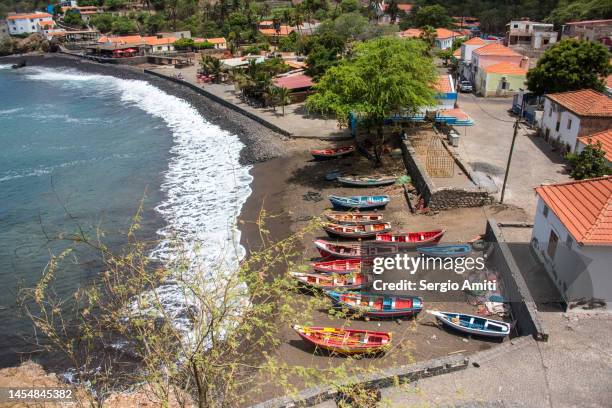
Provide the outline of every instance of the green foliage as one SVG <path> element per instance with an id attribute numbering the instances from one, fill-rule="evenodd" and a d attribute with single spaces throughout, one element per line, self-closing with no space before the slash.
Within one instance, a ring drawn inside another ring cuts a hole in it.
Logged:
<path id="1" fill-rule="evenodd" d="M 612 19 L 612 2 L 608 0 L 561 0 L 556 7 L 547 18 L 546 20 L 555 24 L 560 25 L 568 21 L 590 20 L 593 19 Z"/>
<path id="2" fill-rule="evenodd" d="M 570 39 L 561 41 L 548 49 L 538 61 L 537 66 L 527 73 L 527 84 L 530 91 L 539 94 L 559 92 L 588 88 L 603 90 L 603 79 L 610 73 L 610 54 L 604 46 L 598 43 Z"/>
<path id="3" fill-rule="evenodd" d="M 115 18 L 113 15 L 105 13 L 106 14 L 101 14 L 95 15 L 90 18 L 90 24 L 97 29 L 102 33 L 107 33 L 111 32 Z"/>
<path id="4" fill-rule="evenodd" d="M 173 45 L 175 49 L 180 50 L 187 50 L 193 48 L 195 43 L 193 39 L 189 38 L 182 38 L 176 40 Z"/>
<path id="5" fill-rule="evenodd" d="M 589 138 L 589 143 L 579 154 L 571 153 L 567 153 L 566 158 L 572 167 L 571 177 L 577 180 L 599 177 L 612 174 L 612 169 L 608 165 L 605 157 L 606 153 L 603 149 L 601 142 L 597 142 L 597 144 L 592 144 L 592 140 Z"/>
<path id="6" fill-rule="evenodd" d="M 297 50 L 298 35 L 296 32 L 292 32 L 292 33 L 285 37 L 281 37 L 278 42 L 278 50 L 284 52 L 292 52 Z"/>
<path id="7" fill-rule="evenodd" d="M 346 124 L 350 113 L 356 114 L 364 126 L 377 129 L 378 138 L 375 152 L 380 163 L 380 148 L 384 142 L 382 129 L 385 119 L 395 113 L 402 112 L 406 114 L 417 113 L 422 107 L 434 105 L 434 93 L 431 84 L 437 79 L 437 73 L 432 60 L 426 53 L 426 46 L 422 41 L 387 37 L 362 42 L 356 45 L 351 56 L 340 61 L 338 65 L 330 68 L 321 78 L 319 83 L 315 85 L 316 93 L 308 98 L 306 103 L 309 110 L 334 114 L 340 124 Z"/>
<path id="8" fill-rule="evenodd" d="M 111 30 L 113 34 L 124 35 L 130 34 L 139 32 L 135 21 L 125 16 L 119 16 L 112 19 Z"/>
<path id="9" fill-rule="evenodd" d="M 452 19 L 447 13 L 447 9 L 445 7 L 436 4 L 436 5 L 422 7 L 417 10 L 414 19 L 414 23 L 416 27 L 420 27 L 431 26 L 435 28 L 445 27 L 449 27 L 453 24 Z"/>
<path id="10" fill-rule="evenodd" d="M 197 50 L 212 49 L 214 48 L 214 44 L 207 41 L 203 41 L 205 42 L 198 42 L 193 44 L 193 48 Z"/>
<path id="11" fill-rule="evenodd" d="M 104 4 L 108 9 L 112 10 L 116 10 L 124 8 L 127 4 L 127 0 L 104 0 Z"/>
<path id="12" fill-rule="evenodd" d="M 350 13 L 359 11 L 361 7 L 360 2 L 357 0 L 342 0 L 340 3 L 340 8 L 343 13 Z"/>
<path id="13" fill-rule="evenodd" d="M 202 55 L 200 63 L 201 71 L 204 75 L 213 76 L 216 83 L 219 83 L 220 75 L 222 71 L 222 64 L 220 60 L 214 57 L 206 55 Z"/>
<path id="14" fill-rule="evenodd" d="M 84 26 L 86 26 L 85 25 L 79 12 L 75 10 L 68 10 L 64 15 L 63 19 L 63 23 L 70 26 L 80 28 Z"/>

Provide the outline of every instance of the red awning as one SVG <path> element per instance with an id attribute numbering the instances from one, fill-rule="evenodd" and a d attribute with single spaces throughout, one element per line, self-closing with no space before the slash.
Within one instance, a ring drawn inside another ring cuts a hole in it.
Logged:
<path id="1" fill-rule="evenodd" d="M 114 50 L 113 53 L 118 53 L 116 54 L 121 53 L 125 52 L 122 50 L 117 49 L 118 50 Z"/>
<path id="2" fill-rule="evenodd" d="M 124 50 L 124 52 L 131 53 L 135 52 L 138 50 L 131 48 L 127 48 L 129 49 Z"/>
<path id="3" fill-rule="evenodd" d="M 273 81 L 274 85 L 278 87 L 284 87 L 290 90 L 304 88 L 308 88 L 313 86 L 312 78 L 306 75 L 302 74 L 293 75 L 284 77 L 276 78 Z"/>

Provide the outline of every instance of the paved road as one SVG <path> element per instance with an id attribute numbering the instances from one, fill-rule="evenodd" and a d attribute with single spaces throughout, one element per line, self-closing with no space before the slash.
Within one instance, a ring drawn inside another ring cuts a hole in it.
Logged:
<path id="1" fill-rule="evenodd" d="M 458 102 L 460 107 L 474 119 L 476 125 L 460 129 L 460 153 L 476 172 L 481 172 L 493 179 L 498 188 L 497 198 L 499 199 L 513 133 L 514 118 L 507 113 L 512 103 L 512 98 L 483 98 L 468 94 L 460 94 Z M 564 169 L 564 160 L 541 139 L 534 137 L 534 131 L 522 125 L 517 137 L 505 197 L 505 203 L 512 204 L 523 208 L 532 220 L 535 213 L 536 203 L 533 188 L 543 183 L 560 182 L 570 180 Z"/>

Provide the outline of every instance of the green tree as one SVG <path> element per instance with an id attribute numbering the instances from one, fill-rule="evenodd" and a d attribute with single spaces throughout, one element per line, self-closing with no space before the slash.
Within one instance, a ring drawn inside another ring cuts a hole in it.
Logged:
<path id="1" fill-rule="evenodd" d="M 373 142 L 377 165 L 381 165 L 381 156 L 384 143 L 384 121 L 393 114 L 401 112 L 411 114 L 418 112 L 423 107 L 433 105 L 435 93 L 431 85 L 438 78 L 432 59 L 426 54 L 426 46 L 422 41 L 389 37 L 383 37 L 356 45 L 350 58 L 343 59 L 338 65 L 329 69 L 315 87 L 317 93 L 307 99 L 308 110 L 334 114 L 340 124 L 346 124 L 350 113 L 355 114 L 363 126 L 376 130 L 376 138 Z"/>
<path id="2" fill-rule="evenodd" d="M 602 90 L 604 86 L 602 78 L 608 77 L 610 70 L 610 53 L 602 44 L 570 39 L 559 42 L 545 52 L 543 56 L 539 59 L 536 67 L 527 73 L 527 84 L 530 91 L 540 95 L 546 93 L 562 92 L 587 88 Z"/>
<path id="3" fill-rule="evenodd" d="M 452 18 L 448 15 L 446 9 L 442 6 L 437 4 L 435 5 L 422 7 L 418 9 L 414 17 L 414 22 L 416 27 L 420 27 L 431 26 L 436 28 L 445 27 L 450 27 L 452 24 Z"/>
<path id="4" fill-rule="evenodd" d="M 350 13 L 359 11 L 360 7 L 360 4 L 358 0 L 342 0 L 340 3 L 340 8 L 343 14 L 344 13 Z"/>
<path id="5" fill-rule="evenodd" d="M 173 45 L 175 49 L 180 50 L 188 50 L 194 47 L 194 40 L 190 38 L 182 38 L 177 40 L 176 40 Z"/>
<path id="6" fill-rule="evenodd" d="M 63 23 L 69 26 L 81 28 L 85 25 L 81 17 L 81 15 L 78 11 L 74 10 L 68 10 L 64 15 L 63 19 Z"/>
<path id="7" fill-rule="evenodd" d="M 221 61 L 217 58 L 210 56 L 206 55 L 202 55 L 200 63 L 202 73 L 206 75 L 213 76 L 214 78 L 214 82 L 218 83 L 220 79 L 220 75 L 222 71 L 222 65 Z"/>
<path id="8" fill-rule="evenodd" d="M 137 32 L 137 27 L 135 21 L 125 16 L 120 16 L 113 19 L 112 26 L 111 24 L 112 29 L 111 29 L 114 34 L 124 35 L 133 33 Z"/>
<path id="9" fill-rule="evenodd" d="M 387 4 L 387 9 L 385 10 L 388 15 L 389 15 L 391 22 L 391 24 L 395 24 L 399 14 L 400 14 L 400 10 L 398 5 L 397 0 L 390 0 Z"/>
<path id="10" fill-rule="evenodd" d="M 92 16 L 90 20 L 90 25 L 94 26 L 98 30 L 103 33 L 107 33 L 112 31 L 112 25 L 115 18 L 110 14 L 104 13 L 106 14 L 100 14 Z"/>
<path id="11" fill-rule="evenodd" d="M 289 104 L 291 100 L 290 99 L 290 92 L 288 88 L 284 87 L 277 87 L 276 95 L 278 106 L 279 104 L 282 108 L 282 114 L 284 117 L 285 113 L 285 106 Z"/>
<path id="12" fill-rule="evenodd" d="M 546 21 L 559 25 L 563 24 L 568 21 L 575 20 L 606 19 L 612 19 L 612 2 L 608 0 L 560 0 L 556 8 L 555 8 L 546 19 Z"/>
<path id="13" fill-rule="evenodd" d="M 572 167 L 571 177 L 577 180 L 599 177 L 612 174 L 612 169 L 608 165 L 605 157 L 606 153 L 603 149 L 601 142 L 593 144 L 591 139 L 589 139 L 588 144 L 579 154 L 571 153 L 567 153 L 566 158 Z"/>
<path id="14" fill-rule="evenodd" d="M 422 30 L 420 37 L 427 45 L 429 50 L 433 49 L 435 45 L 435 41 L 437 37 L 437 33 L 435 29 L 431 26 L 425 26 Z"/>

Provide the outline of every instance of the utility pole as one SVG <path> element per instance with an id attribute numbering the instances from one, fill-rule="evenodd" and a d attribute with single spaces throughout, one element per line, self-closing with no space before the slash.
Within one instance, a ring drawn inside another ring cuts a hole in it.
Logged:
<path id="1" fill-rule="evenodd" d="M 520 119 L 522 118 L 523 111 L 525 99 L 525 95 L 523 95 L 521 103 L 521 107 L 519 115 L 518 115 L 514 125 L 514 129 L 513 136 L 508 157 L 506 169 L 502 188 L 500 200 L 500 204 L 503 204 L 507 182 L 514 148 L 516 139 L 518 132 Z"/>

